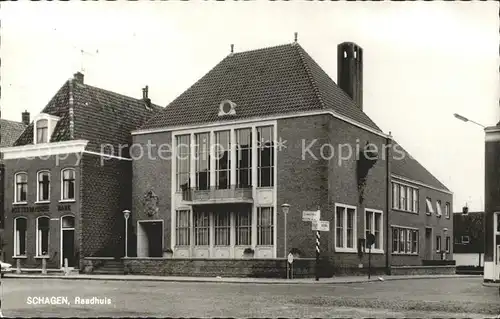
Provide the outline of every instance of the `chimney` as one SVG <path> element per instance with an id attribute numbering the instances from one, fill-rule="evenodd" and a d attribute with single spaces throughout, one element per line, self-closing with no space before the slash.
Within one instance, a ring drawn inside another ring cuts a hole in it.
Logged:
<path id="1" fill-rule="evenodd" d="M 26 109 L 22 114 L 22 123 L 26 126 L 28 126 L 30 123 L 30 114 Z"/>
<path id="2" fill-rule="evenodd" d="M 338 45 L 337 50 L 337 57 L 338 61 L 337 70 L 338 74 L 337 77 L 337 81 L 340 88 L 349 95 L 361 110 L 363 109 L 363 62 L 362 58 L 363 58 L 362 48 L 356 44 L 351 42 L 345 42 Z"/>
<path id="3" fill-rule="evenodd" d="M 143 93 L 143 99 L 145 103 L 147 108 L 150 108 L 151 106 L 151 101 L 148 96 L 148 87 L 147 85 L 142 89 Z"/>
<path id="4" fill-rule="evenodd" d="M 78 72 L 74 74 L 74 80 L 79 83 L 83 84 L 84 82 L 84 74 L 80 72 Z"/>

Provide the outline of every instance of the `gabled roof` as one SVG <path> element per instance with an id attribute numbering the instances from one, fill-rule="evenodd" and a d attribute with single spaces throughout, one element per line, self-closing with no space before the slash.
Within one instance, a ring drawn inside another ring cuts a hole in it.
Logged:
<path id="1" fill-rule="evenodd" d="M 148 109 L 144 100 L 133 98 L 82 83 L 75 80 L 69 80 L 58 91 L 42 111 L 44 113 L 60 117 L 51 137 L 51 142 L 67 141 L 71 139 L 70 130 L 69 94 L 71 89 L 73 96 L 74 131 L 73 139 L 79 139 L 88 140 L 87 150 L 99 152 L 102 144 L 109 144 L 114 145 L 116 151 L 119 144 L 129 144 L 131 140 L 130 132 L 138 128 L 155 113 L 162 109 L 159 105 L 152 104 Z M 14 144 L 16 146 L 33 144 L 33 127 L 33 121 Z"/>
<path id="2" fill-rule="evenodd" d="M 26 127 L 22 122 L 17 122 L 4 119 L 0 119 L 0 147 L 11 147 L 21 134 L 22 134 Z"/>
<path id="3" fill-rule="evenodd" d="M 224 100 L 229 99 L 236 104 L 236 114 L 228 119 L 239 119 L 325 109 L 329 109 L 380 132 L 380 129 L 353 101 L 319 66 L 299 44 L 295 43 L 232 54 L 225 58 L 197 82 L 172 102 L 162 111 L 148 121 L 141 129 L 149 129 L 216 122 L 222 120 L 218 115 L 218 106 Z"/>

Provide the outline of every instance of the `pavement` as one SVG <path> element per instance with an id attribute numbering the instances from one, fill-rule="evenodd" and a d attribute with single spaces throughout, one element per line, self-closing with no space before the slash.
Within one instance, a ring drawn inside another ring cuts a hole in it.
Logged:
<path id="1" fill-rule="evenodd" d="M 402 280 L 429 279 L 477 278 L 480 276 L 475 275 L 429 275 L 393 276 L 372 276 L 369 280 L 367 276 L 343 276 L 327 278 L 321 278 L 317 281 L 313 278 L 282 279 L 280 278 L 254 278 L 246 277 L 242 278 L 228 277 L 201 277 L 161 276 L 139 275 L 115 275 L 93 274 L 73 274 L 65 275 L 61 273 L 44 275 L 40 274 L 23 274 L 7 273 L 4 278 L 46 279 L 86 280 L 121 281 L 140 281 L 173 282 L 207 282 L 230 283 L 276 284 L 346 284 L 370 282 Z"/>

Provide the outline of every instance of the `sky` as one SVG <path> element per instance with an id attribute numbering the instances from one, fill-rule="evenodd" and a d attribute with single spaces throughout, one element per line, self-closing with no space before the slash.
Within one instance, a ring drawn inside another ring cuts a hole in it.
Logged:
<path id="1" fill-rule="evenodd" d="M 258 0 L 245 2 L 192 1 L 188 2 L 124 2 L 5 2 L 1 4 L 1 104 L 2 118 L 21 121 L 21 112 L 28 110 L 32 116 L 39 113 L 66 80 L 78 71 L 83 71 L 86 83 L 137 98 L 142 98 L 142 88 L 148 84 L 150 97 L 154 103 L 165 106 L 206 73 L 229 53 L 231 43 L 237 52 L 290 43 L 298 31 L 298 42 L 335 81 L 337 76 L 337 44 L 346 41 L 355 42 L 364 49 L 363 109 L 385 133 L 391 133 L 400 144 L 454 193 L 454 211 L 459 211 L 466 202 L 471 210 L 484 210 L 484 132 L 481 127 L 455 119 L 452 113 L 458 113 L 486 126 L 495 125 L 499 120 L 499 34 L 498 6 L 497 2 L 305 2 L 271 2 Z"/>

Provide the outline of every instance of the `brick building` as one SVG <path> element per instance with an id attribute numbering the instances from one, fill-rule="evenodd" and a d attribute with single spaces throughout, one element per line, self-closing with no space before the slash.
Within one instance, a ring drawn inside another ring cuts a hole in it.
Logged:
<path id="1" fill-rule="evenodd" d="M 463 211 L 454 213 L 454 229 L 454 257 L 457 266 L 475 266 L 482 267 L 484 263 L 484 220 L 485 212 L 469 212 L 467 207 L 464 207 Z"/>
<path id="2" fill-rule="evenodd" d="M 11 147 L 2 148 L 5 166 L 4 194 L 6 253 L 6 260 L 15 264 L 18 259 L 22 268 L 40 268 L 42 259 L 46 259 L 49 268 L 61 268 L 67 258 L 69 267 L 77 267 L 84 256 L 123 256 L 123 227 L 122 209 L 131 205 L 130 197 L 131 160 L 127 151 L 131 141 L 130 132 L 140 126 L 160 108 L 152 103 L 147 94 L 147 86 L 143 91 L 143 99 L 135 99 L 85 84 L 83 74 L 77 72 L 73 79 L 67 80 L 50 101 L 28 126 Z M 120 149 L 106 145 L 123 145 Z"/>
<path id="3" fill-rule="evenodd" d="M 255 260 L 283 259 L 291 250 L 303 257 L 315 257 L 315 239 L 310 222 L 302 221 L 302 211 L 321 209 L 321 219 L 330 222 L 330 232 L 323 232 L 321 238 L 321 255 L 330 269 L 357 269 L 361 263 L 367 265 L 367 257 L 358 253 L 368 232 L 376 236 L 371 263 L 383 270 L 399 265 L 422 265 L 424 260 L 442 259 L 442 251 L 447 251 L 446 259 L 452 259 L 452 193 L 387 134 L 374 123 L 363 110 L 362 95 L 362 78 L 363 50 L 354 43 L 343 43 L 338 46 L 338 86 L 297 42 L 290 44 L 239 53 L 232 53 L 138 130 L 132 133 L 135 146 L 133 166 L 132 215 L 130 229 L 137 247 L 131 256 L 158 257 L 171 248 L 175 259 L 203 261 L 193 270 L 186 265 L 186 272 L 200 272 L 201 267 L 227 265 L 227 260 L 237 260 L 252 252 Z M 168 270 L 167 260 L 160 270 L 164 273 L 182 273 L 183 269 Z M 281 207 L 285 203 L 291 205 L 286 220 Z M 139 148 L 150 150 L 150 156 L 139 156 Z M 139 264 L 157 261 L 134 261 L 127 264 L 140 268 Z"/>

